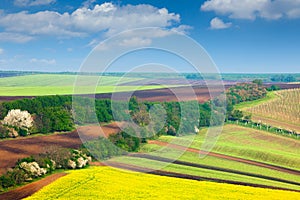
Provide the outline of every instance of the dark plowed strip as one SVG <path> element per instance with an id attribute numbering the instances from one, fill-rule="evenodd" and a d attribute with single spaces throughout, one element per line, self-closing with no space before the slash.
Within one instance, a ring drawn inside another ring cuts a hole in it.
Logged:
<path id="1" fill-rule="evenodd" d="M 295 190 L 278 187 L 269 186 L 265 185 L 248 183 L 244 182 L 235 181 L 219 179 L 214 178 L 210 178 L 198 176 L 183 174 L 174 172 L 170 172 L 161 170 L 156 170 L 148 168 L 131 165 L 117 162 L 107 161 L 106 164 L 112 167 L 129 170 L 133 171 L 140 172 L 157 175 L 164 176 L 179 178 L 202 181 L 210 181 L 219 183 L 223 183 L 239 185 L 255 187 L 262 188 L 273 189 L 289 191 L 300 192 L 300 190 Z"/>
<path id="2" fill-rule="evenodd" d="M 211 152 L 207 152 L 201 151 L 197 149 L 193 148 L 188 148 L 180 145 L 172 144 L 165 142 L 153 140 L 154 141 L 148 141 L 149 144 L 154 144 L 162 146 L 166 146 L 180 150 L 182 150 L 190 152 L 202 154 L 206 154 L 210 156 L 224 159 L 228 160 L 235 161 L 243 163 L 257 166 L 266 168 L 283 172 L 296 175 L 300 175 L 300 171 L 283 167 L 269 164 L 256 161 L 250 160 L 245 159 L 232 156 L 230 156 L 218 153 Z"/>
<path id="3" fill-rule="evenodd" d="M 0 195 L 0 199 L 7 200 L 19 200 L 30 196 L 44 187 L 53 182 L 59 178 L 64 176 L 67 174 L 65 173 L 57 173 L 59 174 L 54 174 L 46 177 L 43 179 L 29 184 L 11 191 L 1 194 Z"/>
<path id="4" fill-rule="evenodd" d="M 264 179 L 268 180 L 275 181 L 283 183 L 291 184 L 295 185 L 300 186 L 300 183 L 292 181 L 282 179 L 268 176 L 257 174 L 239 171 L 237 170 L 233 170 L 224 168 L 216 167 L 205 165 L 194 163 L 187 162 L 183 161 L 179 161 L 177 160 L 173 161 L 172 159 L 165 158 L 157 156 L 154 156 L 146 154 L 141 154 L 135 153 L 137 154 L 130 154 L 127 156 L 133 157 L 144 158 L 157 161 L 176 164 L 181 165 L 198 168 L 205 169 L 213 170 L 218 171 L 231 173 L 236 174 L 243 175 L 251 177 Z"/>

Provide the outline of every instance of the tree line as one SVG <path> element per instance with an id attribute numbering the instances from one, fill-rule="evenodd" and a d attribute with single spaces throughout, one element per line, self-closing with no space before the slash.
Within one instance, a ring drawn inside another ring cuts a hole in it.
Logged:
<path id="1" fill-rule="evenodd" d="M 233 109 L 233 106 L 241 102 L 255 100 L 266 96 L 267 91 L 263 86 L 258 83 L 241 83 L 229 88 L 226 93 L 226 102 L 224 97 L 219 97 L 204 103 L 199 103 L 195 101 L 181 102 L 139 102 L 136 97 L 132 97 L 129 102 L 121 101 L 113 101 L 110 99 L 95 99 L 84 97 L 77 97 L 72 106 L 72 96 L 46 96 L 29 99 L 25 99 L 8 102 L 4 102 L 0 104 L 0 120 L 5 118 L 9 111 L 13 109 L 18 109 L 29 112 L 32 116 L 33 120 L 33 127 L 30 133 L 49 133 L 57 131 L 69 131 L 73 130 L 76 124 L 82 125 L 92 123 L 116 121 L 133 121 L 143 127 L 148 127 L 148 129 L 143 129 L 141 134 L 148 136 L 152 134 L 151 132 L 156 132 L 160 135 L 182 135 L 195 132 L 195 128 L 220 125 L 224 122 L 224 116 L 227 112 L 225 120 L 245 117 L 242 113 Z M 160 119 L 165 116 L 164 120 Z M 151 124 L 152 121 L 156 122 Z"/>

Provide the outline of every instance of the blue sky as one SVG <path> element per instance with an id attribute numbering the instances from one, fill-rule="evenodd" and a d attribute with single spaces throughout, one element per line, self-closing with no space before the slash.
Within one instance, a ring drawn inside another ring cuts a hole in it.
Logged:
<path id="1" fill-rule="evenodd" d="M 186 0 L 163 0 L 100 1 L 94 0 L 85 1 L 61 0 L 1 0 L 0 5 L 0 70 L 66 71 L 77 71 L 85 58 L 98 43 L 122 31 L 134 28 L 151 27 L 159 27 L 169 30 L 176 30 L 185 33 L 203 46 L 217 65 L 221 72 L 300 72 L 300 0 L 210 0 L 206 1 Z M 152 40 L 150 34 L 125 40 L 127 45 L 139 45 Z M 188 71 L 181 62 L 169 62 L 181 71 Z M 124 66 L 131 62 L 116 65 L 116 70 L 125 71 Z M 129 59 L 136 59 L 132 55 Z"/>

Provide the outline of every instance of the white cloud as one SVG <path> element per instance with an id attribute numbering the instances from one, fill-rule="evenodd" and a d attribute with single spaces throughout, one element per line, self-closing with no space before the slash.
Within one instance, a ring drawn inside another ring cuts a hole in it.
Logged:
<path id="1" fill-rule="evenodd" d="M 15 0 L 14 3 L 14 5 L 22 7 L 31 6 L 37 6 L 48 5 L 56 2 L 56 0 Z"/>
<path id="2" fill-rule="evenodd" d="M 5 32 L 0 32 L 0 42 L 7 42 L 24 43 L 30 41 L 34 39 L 32 36 L 25 35 L 17 33 Z"/>
<path id="3" fill-rule="evenodd" d="M 170 13 L 166 8 L 159 9 L 150 5 L 133 5 L 117 6 L 111 3 L 104 3 L 100 5 L 96 5 L 91 9 L 85 7 L 79 8 L 72 13 L 60 13 L 52 11 L 43 11 L 35 13 L 30 13 L 25 11 L 17 13 L 8 14 L 0 13 L 0 28 L 2 27 L 5 32 L 15 33 L 26 35 L 32 37 L 44 35 L 48 35 L 60 37 L 81 37 L 96 33 L 105 33 L 106 37 L 121 31 L 135 28 L 148 27 L 170 27 L 175 25 L 180 22 L 180 16 L 174 13 Z"/>
<path id="4" fill-rule="evenodd" d="M 87 0 L 82 3 L 83 7 L 89 8 L 90 7 L 97 1 L 95 0 Z"/>
<path id="5" fill-rule="evenodd" d="M 178 33 L 184 34 L 188 34 L 189 32 L 189 30 L 193 29 L 193 27 L 186 25 L 180 25 L 180 26 L 172 28 L 171 30 L 176 31 Z"/>
<path id="6" fill-rule="evenodd" d="M 4 53 L 4 49 L 0 48 L 0 55 Z"/>
<path id="7" fill-rule="evenodd" d="M 213 29 L 226 29 L 232 26 L 232 23 L 228 22 L 228 23 L 223 22 L 222 20 L 217 17 L 216 17 L 212 19 L 210 23 L 210 28 Z"/>
<path id="8" fill-rule="evenodd" d="M 183 25 L 170 29 L 156 28 L 135 29 L 123 32 L 121 36 L 117 35 L 117 39 L 111 40 L 108 41 L 110 42 L 103 43 L 99 46 L 97 48 L 98 51 L 103 51 L 109 49 L 113 49 L 117 47 L 143 47 L 150 46 L 152 43 L 154 39 L 167 37 L 168 36 L 176 34 L 186 34 L 192 27 L 184 25 Z M 93 48 L 97 46 L 101 41 L 102 40 L 93 39 L 87 46 L 93 47 Z"/>
<path id="9" fill-rule="evenodd" d="M 225 15 L 229 15 L 230 18 L 243 19 L 249 19 L 253 20 L 259 17 L 266 19 L 276 20 L 284 17 L 289 18 L 300 18 L 300 0 L 242 0 L 208 0 L 201 6 L 201 10 L 206 11 L 213 11 L 218 14 Z"/>
<path id="10" fill-rule="evenodd" d="M 54 65 L 56 64 L 56 60 L 54 59 L 48 59 L 50 60 L 46 59 L 39 59 L 33 58 L 28 61 L 31 63 L 32 63 L 44 65 Z"/>

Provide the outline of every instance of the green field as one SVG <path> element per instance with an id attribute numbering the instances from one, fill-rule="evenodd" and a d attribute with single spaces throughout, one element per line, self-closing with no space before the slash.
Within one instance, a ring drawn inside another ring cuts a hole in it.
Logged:
<path id="1" fill-rule="evenodd" d="M 102 80 L 101 81 L 101 85 L 111 86 L 109 85 L 116 85 L 120 80 L 120 83 L 132 82 L 133 81 L 142 80 L 139 78 L 123 78 L 121 81 L 121 77 L 109 76 L 102 76 L 101 79 L 100 78 L 99 76 L 77 75 L 71 75 L 49 74 L 37 74 L 35 75 L 16 76 L 14 77 L 0 78 L 0 86 L 3 87 L 37 87 L 44 86 L 48 87 L 50 86 L 54 87 L 55 86 L 73 86 L 76 80 L 76 79 L 80 80 L 80 85 L 83 86 L 88 86 L 93 83 L 99 81 L 97 80 Z"/>
<path id="2" fill-rule="evenodd" d="M 299 156 L 300 150 L 300 141 L 265 132 L 242 127 L 234 125 L 226 125 L 220 137 L 212 151 L 219 153 L 262 162 L 299 170 L 300 168 L 300 160 Z M 243 172 L 291 181 L 300 183 L 300 176 L 252 165 L 224 159 L 208 156 L 200 158 L 198 153 L 189 152 L 175 149 L 170 147 L 162 147 L 155 144 L 145 144 L 140 151 L 152 155 L 167 158 L 214 167 Z M 111 159 L 113 161 L 145 167 L 153 169 L 161 169 L 167 171 L 199 176 L 209 178 L 213 178 L 243 182 L 273 186 L 283 187 L 283 188 L 300 190 L 300 187 L 294 185 L 252 176 L 238 174 L 232 172 L 216 171 L 213 169 L 207 169 L 177 164 L 169 164 L 160 161 L 149 159 L 124 156 Z M 182 145 L 186 144 L 193 136 L 176 137 L 168 136 L 161 136 L 158 140 L 169 142 L 173 139 L 172 143 Z M 190 147 L 199 149 L 203 143 L 206 131 L 204 128 L 194 139 Z M 184 154 L 177 158 L 180 153 Z"/>
<path id="3" fill-rule="evenodd" d="M 261 99 L 259 99 L 252 101 L 241 102 L 241 103 L 235 105 L 234 107 L 235 109 L 244 111 L 245 110 L 248 108 L 259 105 L 268 101 L 273 100 L 277 97 L 275 92 L 268 92 L 266 97 Z"/>
<path id="4" fill-rule="evenodd" d="M 271 133 L 235 125 L 225 125 L 221 134 L 217 142 L 211 152 L 215 152 L 238 157 L 267 163 L 300 170 L 300 141 Z M 200 149 L 201 145 L 202 145 L 206 135 L 206 129 L 202 129 L 199 134 L 195 137 L 191 146 L 193 148 Z M 191 140 L 190 138 L 194 136 L 185 136 L 179 138 L 176 140 L 178 144 L 184 144 L 184 140 Z M 171 136 L 163 136 L 158 139 L 165 141 L 169 141 L 173 139 Z"/>
<path id="5" fill-rule="evenodd" d="M 98 76 L 85 76 L 48 74 L 37 75 L 15 76 L 17 77 L 0 78 L 0 96 L 32 96 L 55 95 L 78 94 L 100 93 L 121 92 L 126 91 L 145 90 L 162 88 L 171 86 L 154 85 L 138 86 L 134 86 L 124 85 L 115 87 L 119 84 L 123 84 L 134 81 L 141 80 L 143 79 L 139 78 L 125 78 L 110 76 L 104 76 L 100 78 L 100 80 Z M 74 91 L 74 86 L 77 78 L 79 83 L 75 84 L 78 85 Z M 174 84 L 172 87 L 176 87 Z"/>
<path id="6" fill-rule="evenodd" d="M 283 183 L 275 181 L 259 178 L 236 174 L 232 173 L 216 171 L 217 170 L 203 169 L 194 167 L 175 164 L 167 164 L 163 162 L 146 159 L 142 158 L 126 157 L 118 157 L 120 158 L 115 158 L 110 161 L 122 162 L 121 163 L 129 164 L 141 167 L 146 167 L 151 169 L 167 171 L 168 172 L 173 172 L 191 175 L 224 180 L 235 181 L 247 183 L 264 185 L 269 186 L 275 186 L 288 189 L 300 190 L 300 186 L 296 186 L 292 184 Z M 272 177 L 281 177 L 281 178 L 285 177 L 285 180 L 290 180 L 294 181 L 299 182 L 300 177 L 294 176 L 290 176 L 283 173 L 279 173 Z M 269 170 L 259 169 L 260 173 L 264 174 L 264 176 Z M 248 167 L 242 169 L 247 172 Z M 205 161 L 200 164 L 207 164 Z M 179 160 L 184 160 L 184 158 L 179 158 Z M 194 160 L 193 163 L 197 163 L 198 162 Z M 275 174 L 276 172 L 274 171 L 271 173 Z M 232 163 L 233 167 L 235 163 Z"/>
<path id="7" fill-rule="evenodd" d="M 175 178 L 139 173 L 135 173 L 124 170 L 120 170 L 108 167 L 91 167 L 91 168 L 75 171 L 70 171 L 69 175 L 65 176 L 45 187 L 26 200 L 45 199 L 221 199 L 276 199 L 300 199 L 300 193 L 276 190 L 264 189 L 249 187 L 233 185 L 190 180 Z"/>

